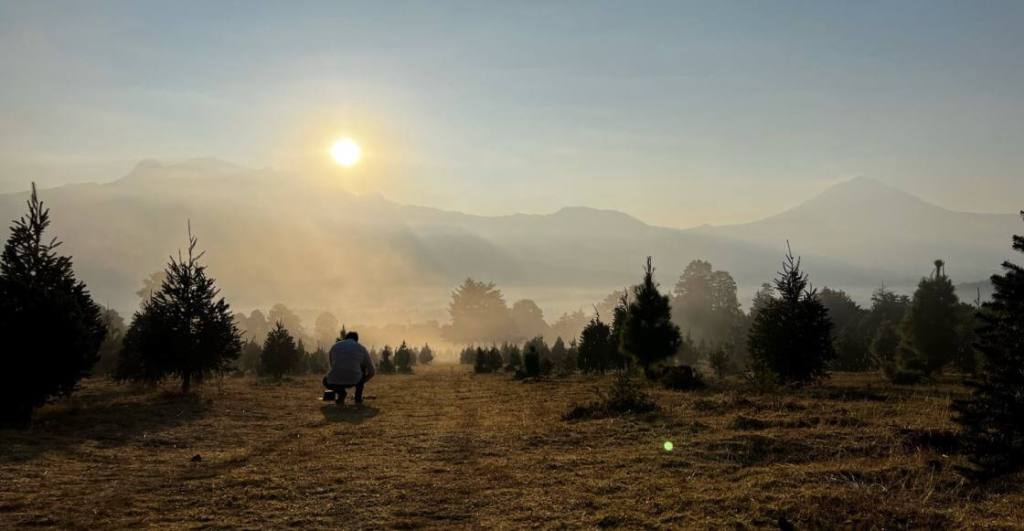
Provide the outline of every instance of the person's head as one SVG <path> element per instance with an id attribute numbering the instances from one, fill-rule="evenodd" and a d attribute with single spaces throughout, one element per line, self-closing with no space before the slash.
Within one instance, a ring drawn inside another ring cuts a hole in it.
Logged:
<path id="1" fill-rule="evenodd" d="M 344 339 L 347 340 L 352 340 L 356 342 L 360 341 L 359 340 L 359 336 L 357 332 L 353 331 L 350 331 L 345 334 Z"/>

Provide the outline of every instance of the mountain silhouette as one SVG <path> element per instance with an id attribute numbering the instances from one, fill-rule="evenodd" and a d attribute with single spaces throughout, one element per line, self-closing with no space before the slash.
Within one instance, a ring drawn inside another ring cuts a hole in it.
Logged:
<path id="1" fill-rule="evenodd" d="M 124 309 L 135 309 L 141 279 L 164 266 L 169 256 L 184 245 L 186 219 L 191 221 L 212 272 L 233 304 L 244 309 L 281 301 L 309 308 L 355 307 L 382 316 L 441 317 L 451 287 L 467 276 L 493 281 L 508 291 L 539 298 L 570 298 L 584 308 L 606 292 L 635 282 L 644 256 L 653 255 L 663 289 L 670 289 L 689 260 L 703 258 L 734 274 L 744 297 L 776 273 L 788 238 L 817 286 L 828 285 L 866 293 L 881 283 L 909 286 L 928 271 L 932 258 L 942 257 L 961 281 L 985 279 L 1001 262 L 1016 216 L 952 212 L 870 179 L 857 179 L 839 184 L 795 208 L 754 223 L 683 230 L 648 225 L 621 212 L 571 206 L 546 215 L 479 216 L 395 203 L 379 196 L 350 194 L 331 184 L 280 171 L 249 169 L 209 158 L 172 163 L 144 161 L 123 178 L 107 184 L 68 185 L 39 192 L 52 211 L 53 232 L 74 257 L 76 269 L 100 302 Z M 27 193 L 0 195 L 0 218 L 10 220 L 22 215 Z"/>

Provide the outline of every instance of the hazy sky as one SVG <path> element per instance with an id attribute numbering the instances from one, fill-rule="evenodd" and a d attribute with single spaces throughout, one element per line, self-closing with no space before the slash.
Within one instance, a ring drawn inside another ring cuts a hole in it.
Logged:
<path id="1" fill-rule="evenodd" d="M 399 201 L 486 214 L 551 211 L 568 204 L 621 209 L 649 222 L 672 226 L 749 221 L 784 209 L 839 180 L 861 175 L 872 176 L 953 209 L 1012 212 L 1024 207 L 1024 2 L 871 2 L 479 2 L 68 2 L 0 0 L 0 191 L 23 190 L 32 178 L 46 185 L 116 179 L 143 158 L 217 157 L 252 167 L 268 166 L 335 177 L 357 191 L 378 192 Z M 367 159 L 353 172 L 328 167 L 325 150 L 332 138 L 348 134 L 363 143 Z"/>

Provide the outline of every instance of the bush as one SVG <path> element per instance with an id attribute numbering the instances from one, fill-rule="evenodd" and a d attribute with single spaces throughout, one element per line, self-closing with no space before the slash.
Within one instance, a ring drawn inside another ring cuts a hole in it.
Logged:
<path id="1" fill-rule="evenodd" d="M 639 388 L 626 371 L 621 371 L 613 381 L 607 393 L 595 388 L 597 400 L 588 404 L 574 406 L 563 416 L 563 420 L 577 420 L 589 418 L 598 418 L 617 415 L 650 413 L 657 410 L 657 406 L 650 397 Z"/>
<path id="2" fill-rule="evenodd" d="M 711 352 L 708 356 L 709 363 L 718 380 L 723 380 L 733 369 L 733 365 L 731 359 L 724 349 L 719 348 Z"/>
<path id="3" fill-rule="evenodd" d="M 669 389 L 684 391 L 704 388 L 705 386 L 702 375 L 690 366 L 683 365 L 662 368 L 658 377 L 658 381 L 665 387 Z"/>

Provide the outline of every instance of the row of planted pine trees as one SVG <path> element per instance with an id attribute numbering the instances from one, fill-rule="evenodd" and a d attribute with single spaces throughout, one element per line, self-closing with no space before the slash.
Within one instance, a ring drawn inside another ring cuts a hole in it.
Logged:
<path id="1" fill-rule="evenodd" d="M 58 253 L 60 242 L 44 235 L 51 220 L 33 185 L 26 216 L 14 221 L 0 257 L 0 362 L 0 425 L 27 426 L 34 410 L 50 399 L 70 395 L 94 365 L 107 332 L 99 308 L 83 283 L 75 278 L 71 258 Z M 118 380 L 156 382 L 171 377 L 180 379 L 184 393 L 206 376 L 231 369 L 244 346 L 229 307 L 200 261 L 203 255 L 189 227 L 187 251 L 169 260 L 165 278 L 157 291 L 144 300 L 124 336 L 115 371 Z M 1006 261 L 1003 275 L 993 275 L 994 299 L 980 307 L 976 347 L 984 356 L 982 369 L 969 384 L 974 393 L 954 403 L 953 410 L 978 471 L 985 473 L 1007 472 L 1024 468 L 1024 269 Z M 789 253 L 776 282 L 775 293 L 755 316 L 747 341 L 753 372 L 771 376 L 776 382 L 800 385 L 824 378 L 828 361 L 834 356 L 829 313 L 817 298 L 797 260 Z M 657 289 L 652 261 L 648 258 L 641 283 L 632 288 L 632 300 L 623 300 L 610 327 L 595 317 L 584 330 L 576 351 L 581 367 L 601 370 L 628 359 L 652 379 L 672 374 L 659 371 L 661 362 L 677 353 L 683 338 L 671 318 L 670 300 Z M 282 353 L 282 366 L 273 370 L 282 374 L 294 347 L 286 330 L 280 326 L 268 336 L 263 352 Z M 490 357 L 495 369 L 499 369 L 501 356 L 478 349 L 474 361 L 483 367 Z M 399 368 L 410 367 L 411 350 L 403 345 Z M 1024 236 L 1013 236 L 1013 248 L 1024 253 Z M 943 278 L 941 263 L 937 263 L 935 279 Z"/>

